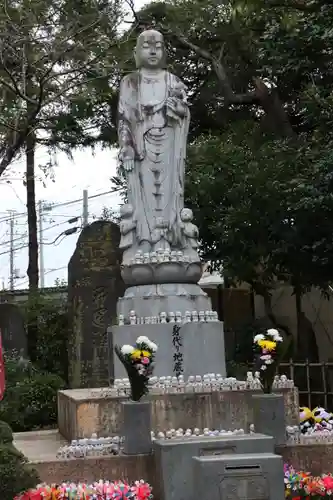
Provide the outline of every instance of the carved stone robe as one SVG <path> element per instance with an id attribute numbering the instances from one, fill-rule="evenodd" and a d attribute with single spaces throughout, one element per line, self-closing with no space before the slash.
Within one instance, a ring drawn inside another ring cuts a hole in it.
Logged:
<path id="1" fill-rule="evenodd" d="M 190 115 L 187 105 L 184 118 L 179 116 L 166 106 L 166 100 L 179 90 L 185 93 L 185 86 L 175 75 L 163 70 L 155 75 L 145 75 L 139 70 L 128 75 L 122 80 L 120 89 L 118 134 L 121 150 L 126 152 L 127 148 L 134 148 L 134 169 L 126 173 L 128 186 L 128 202 L 134 207 L 134 219 L 137 225 L 136 230 L 137 243 L 148 242 L 153 243 L 152 235 L 156 227 L 156 219 L 163 219 L 167 232 L 167 237 L 171 246 L 178 247 L 181 241 L 181 229 L 180 212 L 184 205 L 184 167 Z"/>

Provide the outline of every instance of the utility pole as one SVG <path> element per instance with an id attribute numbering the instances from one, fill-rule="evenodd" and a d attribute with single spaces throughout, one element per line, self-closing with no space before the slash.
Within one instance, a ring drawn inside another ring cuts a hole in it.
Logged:
<path id="1" fill-rule="evenodd" d="M 40 199 L 38 203 L 39 223 L 39 261 L 40 273 L 39 271 L 40 279 L 40 288 L 44 288 L 44 278 L 45 274 L 44 271 L 45 271 L 44 267 L 43 236 L 43 203 Z"/>
<path id="2" fill-rule="evenodd" d="M 15 275 L 14 264 L 14 226 L 15 222 L 14 213 L 12 210 L 10 213 L 10 222 L 9 220 L 10 228 L 10 281 L 9 279 L 10 285 L 10 290 L 13 291 L 14 289 L 14 279 Z"/>
<path id="3" fill-rule="evenodd" d="M 82 217 L 83 227 L 86 227 L 88 224 L 88 190 L 83 190 L 83 210 Z"/>

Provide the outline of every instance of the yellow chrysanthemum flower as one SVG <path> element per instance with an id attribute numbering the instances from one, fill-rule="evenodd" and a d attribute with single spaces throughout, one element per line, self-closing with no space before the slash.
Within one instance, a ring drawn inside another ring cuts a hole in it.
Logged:
<path id="1" fill-rule="evenodd" d="M 263 349 L 267 350 L 268 351 L 272 351 L 276 349 L 277 343 L 273 341 L 267 340 L 260 340 L 258 343 L 259 346 Z"/>
<path id="2" fill-rule="evenodd" d="M 131 353 L 131 358 L 134 359 L 140 359 L 142 357 L 151 357 L 151 353 L 148 351 L 142 350 L 144 351 L 138 350 L 136 350 Z"/>

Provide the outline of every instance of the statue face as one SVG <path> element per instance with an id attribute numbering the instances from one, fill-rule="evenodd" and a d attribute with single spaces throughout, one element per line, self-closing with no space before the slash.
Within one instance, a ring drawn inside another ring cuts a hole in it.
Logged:
<path id="1" fill-rule="evenodd" d="M 185 208 L 183 209 L 182 209 L 180 214 L 182 222 L 188 222 L 192 220 L 193 218 L 193 213 L 191 209 Z"/>
<path id="2" fill-rule="evenodd" d="M 149 30 L 142 33 L 138 38 L 135 53 L 135 57 L 138 68 L 156 69 L 164 67 L 164 62 L 165 57 L 163 35 L 157 31 L 153 30 Z"/>

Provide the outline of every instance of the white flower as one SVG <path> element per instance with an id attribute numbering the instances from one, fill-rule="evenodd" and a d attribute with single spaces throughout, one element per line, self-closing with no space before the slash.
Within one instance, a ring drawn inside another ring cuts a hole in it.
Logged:
<path id="1" fill-rule="evenodd" d="M 123 355 L 127 355 L 132 353 L 135 350 L 133 346 L 129 345 L 123 345 L 121 348 L 121 352 Z"/>
<path id="2" fill-rule="evenodd" d="M 148 338 L 149 337 L 143 336 L 139 336 L 136 341 L 137 344 L 139 345 L 144 344 L 148 345 L 150 342 Z"/>
<path id="3" fill-rule="evenodd" d="M 157 344 L 156 344 L 153 342 L 149 341 L 149 343 L 147 344 L 149 348 L 152 352 L 156 352 L 158 348 Z"/>
<path id="4" fill-rule="evenodd" d="M 266 365 L 262 365 L 260 369 L 263 371 L 265 371 L 267 369 Z"/>
<path id="5" fill-rule="evenodd" d="M 258 334 L 254 337 L 253 341 L 254 339 L 254 343 L 256 343 L 260 341 L 265 339 L 265 336 L 262 334 Z"/>
<path id="6" fill-rule="evenodd" d="M 269 365 L 274 363 L 274 361 L 271 357 L 270 359 L 266 359 L 265 362 L 266 365 Z"/>
<path id="7" fill-rule="evenodd" d="M 281 342 L 283 339 L 279 333 L 280 332 L 276 329 L 268 329 L 267 331 L 267 335 L 271 336 L 276 342 Z"/>

